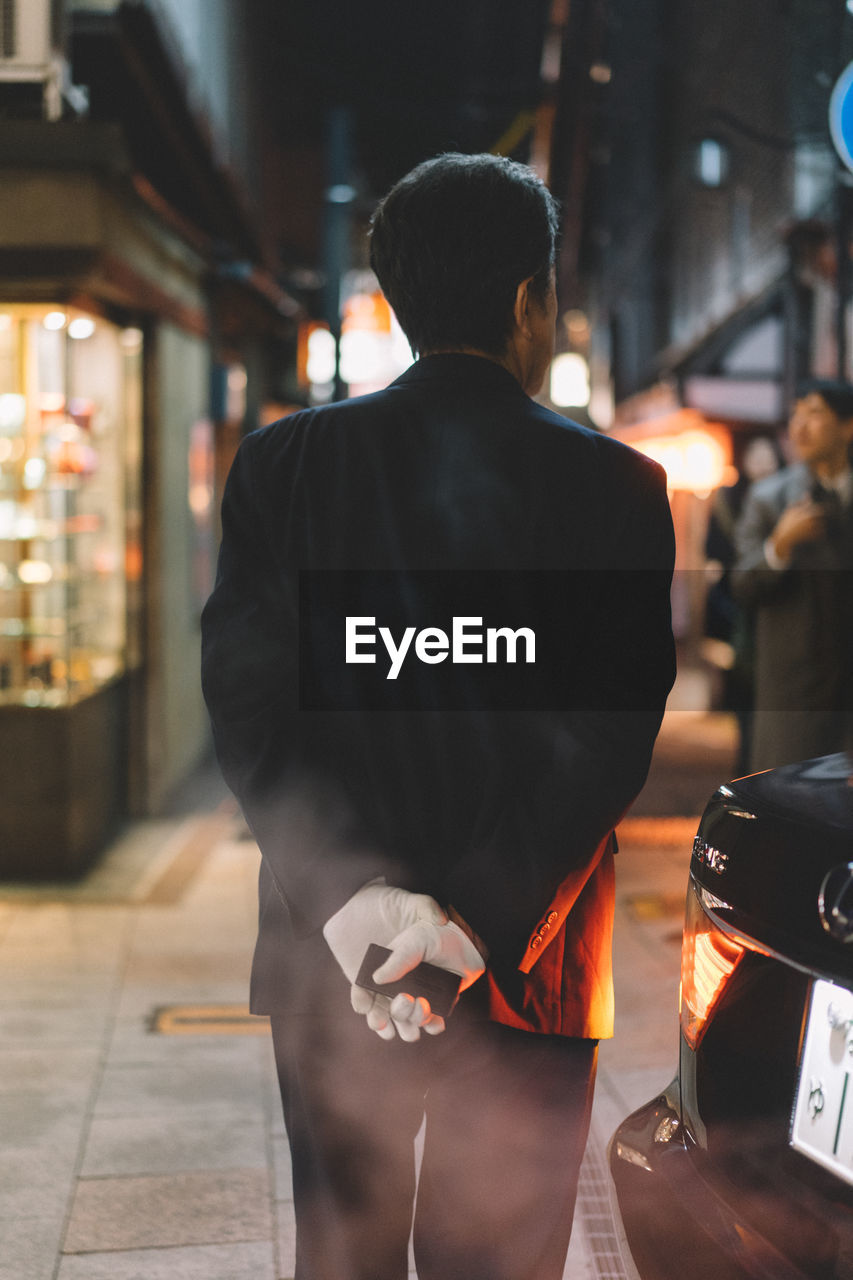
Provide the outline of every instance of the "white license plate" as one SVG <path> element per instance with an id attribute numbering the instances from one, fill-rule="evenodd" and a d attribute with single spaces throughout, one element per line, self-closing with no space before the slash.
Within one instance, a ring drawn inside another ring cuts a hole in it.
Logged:
<path id="1" fill-rule="evenodd" d="M 847 1182 L 853 1183 L 853 1027 L 853 991 L 822 980 L 816 980 L 813 987 L 791 1135 L 791 1145 Z"/>

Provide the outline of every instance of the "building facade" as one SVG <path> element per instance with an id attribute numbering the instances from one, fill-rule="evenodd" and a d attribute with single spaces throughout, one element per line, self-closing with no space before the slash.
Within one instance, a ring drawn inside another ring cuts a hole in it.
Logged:
<path id="1" fill-rule="evenodd" d="M 127 814 L 156 814 L 208 749 L 208 730 L 198 679 L 199 614 L 214 573 L 217 448 L 257 422 L 265 401 L 283 398 L 276 379 L 286 367 L 298 308 L 275 282 L 273 255 L 263 217 L 261 103 L 252 97 L 250 30 L 236 0 L 17 0 L 3 7 L 0 41 L 0 750 L 4 764 L 0 813 L 0 874 L 34 877 L 71 875 L 89 863 Z"/>
<path id="2" fill-rule="evenodd" d="M 581 108 L 591 137 L 577 262 L 584 291 L 593 312 L 593 346 L 616 407 L 663 380 L 673 381 L 679 402 L 736 422 L 778 423 L 795 378 L 809 371 L 836 372 L 838 365 L 838 280 L 836 249 L 843 190 L 828 124 L 829 98 L 837 77 L 853 56 L 853 13 L 833 0 L 725 0 L 714 6 L 658 0 L 604 0 L 586 58 L 601 79 L 587 88 Z M 849 350 L 841 358 L 849 375 Z"/>
<path id="3" fill-rule="evenodd" d="M 853 11 L 840 0 L 722 0 L 711 7 L 696 0 L 580 0 L 570 6 L 571 56 L 561 86 L 563 156 L 554 159 L 562 167 L 566 217 L 562 279 L 564 302 L 581 309 L 588 320 L 583 351 L 592 372 L 591 413 L 599 425 L 660 456 L 668 464 L 682 569 L 674 595 L 676 626 L 687 641 L 701 637 L 704 603 L 704 537 L 713 489 L 734 479 L 747 443 L 764 434 L 784 453 L 787 410 L 798 379 L 809 374 L 851 377 L 850 222 L 848 178 L 833 148 L 827 117 L 832 87 L 853 56 Z M 691 473 L 686 459 L 700 432 L 708 466 Z"/>

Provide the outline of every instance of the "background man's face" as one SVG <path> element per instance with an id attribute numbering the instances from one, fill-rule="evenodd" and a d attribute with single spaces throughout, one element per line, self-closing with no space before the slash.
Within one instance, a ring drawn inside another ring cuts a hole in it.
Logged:
<path id="1" fill-rule="evenodd" d="M 818 392 L 812 392 L 795 402 L 789 425 L 789 435 L 793 449 L 798 459 L 811 467 L 824 463 L 842 465 L 853 434 L 853 420 L 841 420 Z"/>

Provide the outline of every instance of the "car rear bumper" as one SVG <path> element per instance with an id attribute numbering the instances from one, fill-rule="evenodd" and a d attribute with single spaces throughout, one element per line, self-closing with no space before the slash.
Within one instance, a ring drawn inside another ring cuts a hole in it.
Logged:
<path id="1" fill-rule="evenodd" d="M 630 1115 L 617 1129 L 609 1145 L 609 1160 L 626 1237 L 642 1280 L 681 1280 L 688 1275 L 694 1280 L 806 1280 L 807 1273 L 794 1266 L 740 1215 L 736 1205 L 729 1202 L 701 1175 L 695 1155 L 697 1150 L 680 1123 L 677 1080 L 663 1093 Z"/>

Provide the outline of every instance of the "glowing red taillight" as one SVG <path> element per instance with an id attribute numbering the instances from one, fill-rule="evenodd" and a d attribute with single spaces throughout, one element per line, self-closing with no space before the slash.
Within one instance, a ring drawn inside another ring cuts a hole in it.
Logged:
<path id="1" fill-rule="evenodd" d="M 695 1050 L 700 1042 L 710 1016 L 743 954 L 745 947 L 718 927 L 703 909 L 692 884 L 689 890 L 682 948 L 680 1011 L 682 1032 L 691 1048 Z"/>

